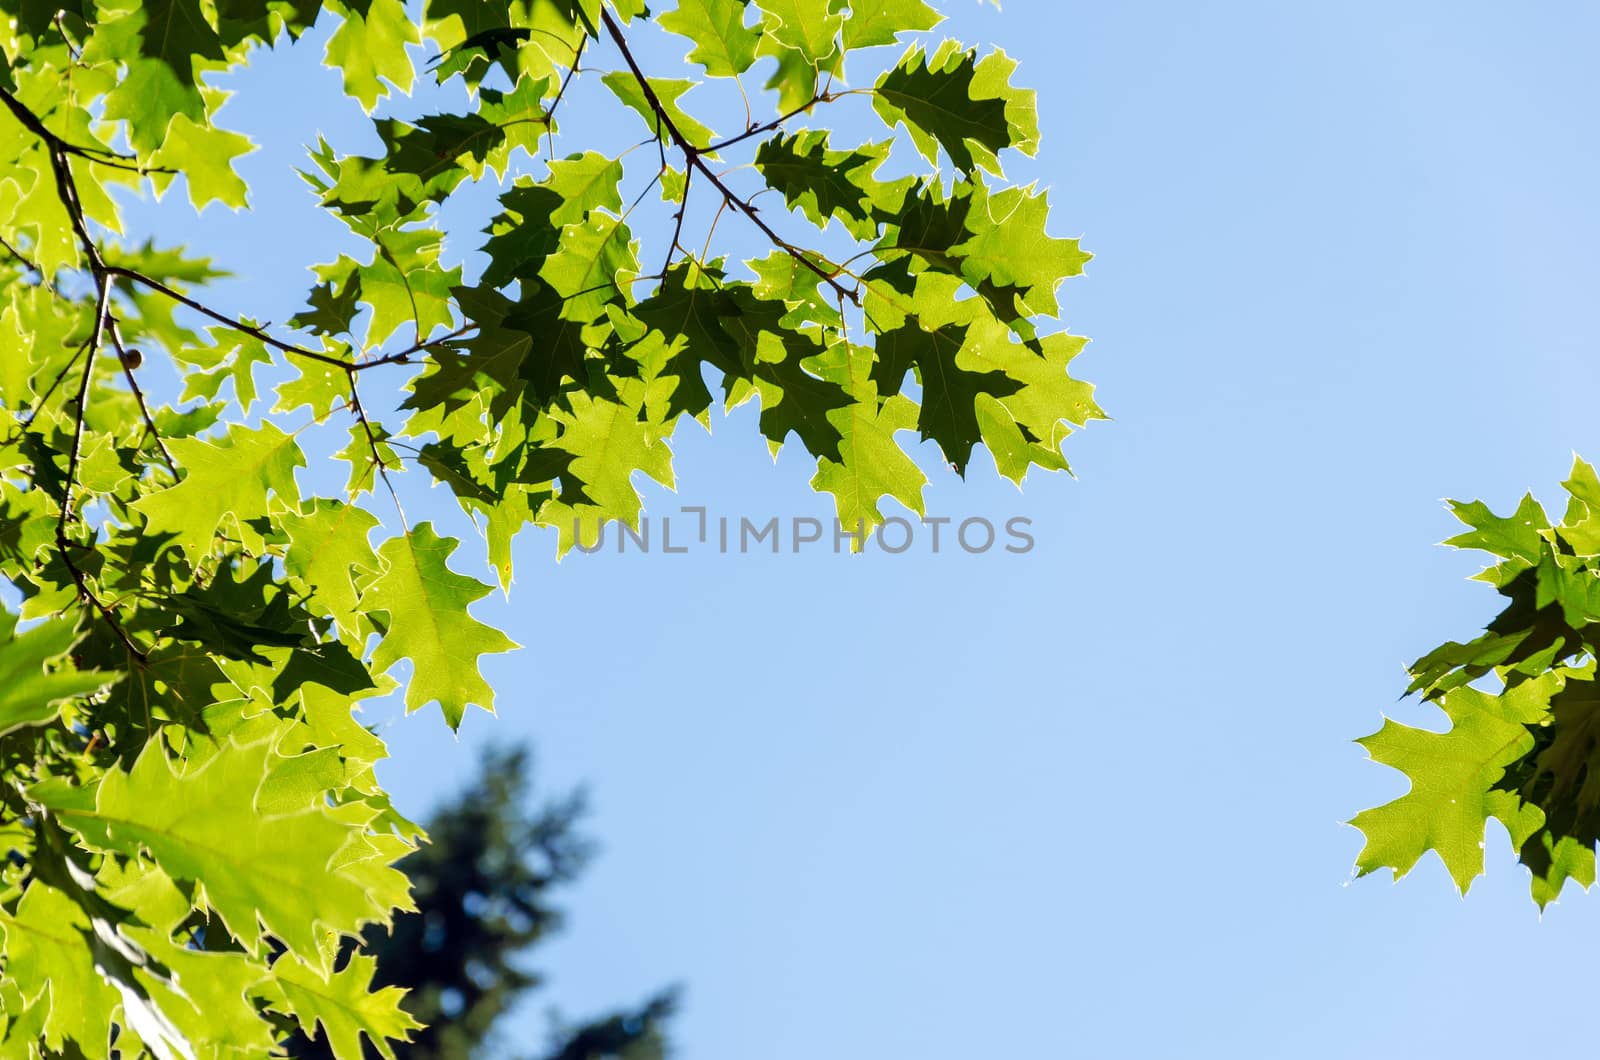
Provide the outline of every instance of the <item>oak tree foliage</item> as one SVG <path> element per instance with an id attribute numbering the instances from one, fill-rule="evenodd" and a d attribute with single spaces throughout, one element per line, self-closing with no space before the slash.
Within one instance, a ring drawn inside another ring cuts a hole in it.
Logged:
<path id="1" fill-rule="evenodd" d="M 414 906 L 400 862 L 423 837 L 392 805 L 373 773 L 385 745 L 356 718 L 362 703 L 401 689 L 409 710 L 437 704 L 452 729 L 471 706 L 494 707 L 481 659 L 516 646 L 471 610 L 495 585 L 510 586 L 512 537 L 528 526 L 555 527 L 561 550 L 640 514 L 637 474 L 671 485 L 673 432 L 724 407 L 755 401 L 767 446 L 800 446 L 847 526 L 879 523 L 885 498 L 919 513 L 925 477 L 905 448 L 927 439 L 959 474 L 983 446 L 1006 477 L 1065 467 L 1060 443 L 1100 410 L 1068 367 L 1084 342 L 1058 328 L 1057 286 L 1087 260 L 1075 241 L 1049 235 L 1046 191 L 1006 180 L 1004 166 L 1039 143 L 1035 103 L 1006 54 L 941 39 L 923 0 L 686 0 L 648 12 L 641 0 L 58 0 L 0 0 L 0 571 L 13 612 L 0 619 L 0 826 L 8 856 L 0 883 L 0 1056 L 264 1057 L 297 1032 L 352 1060 L 371 1048 L 389 1058 L 418 1028 L 397 987 L 376 985 L 374 957 L 345 944 Z M 319 141 L 294 163 L 358 250 L 319 263 L 301 312 L 269 326 L 264 307 L 217 303 L 207 288 L 227 268 L 123 225 L 119 202 L 181 188 L 193 206 L 250 204 L 236 163 L 253 145 L 219 118 L 226 72 L 312 32 L 382 148 L 364 156 Z M 441 484 L 482 532 L 489 569 L 443 529 L 404 517 L 404 493 Z M 440 207 L 475 190 L 498 201 L 470 269 L 445 252 Z M 585 92 L 612 116 L 562 132 L 564 105 Z M 639 42 L 669 37 L 685 57 L 666 64 Z"/>
<path id="2" fill-rule="evenodd" d="M 1510 514 L 1498 515 L 1482 502 L 1451 502 L 1455 515 L 1469 528 L 1446 544 L 1487 553 L 1492 563 L 1476 576 L 1503 597 L 1502 609 L 1481 634 L 1464 642 L 1448 641 L 1411 664 L 1408 690 L 1441 707 L 1449 723 L 1443 731 L 1416 728 L 1388 719 L 1379 731 L 1360 740 L 1374 760 L 1404 772 L 1410 791 L 1385 805 L 1362 812 L 1351 822 L 1366 835 L 1356 868 L 1362 875 L 1387 868 L 1402 877 L 1430 850 L 1436 852 L 1463 894 L 1484 870 L 1485 830 L 1491 818 L 1502 824 L 1520 861 L 1530 871 L 1532 896 L 1541 908 L 1557 898 L 1569 880 L 1587 889 L 1596 879 L 1595 846 L 1600 839 L 1600 688 L 1595 667 L 1600 641 L 1600 479 L 1591 465 L 1578 458 L 1564 487 L 1568 497 L 1562 520 L 1554 523 L 1530 494 Z"/>

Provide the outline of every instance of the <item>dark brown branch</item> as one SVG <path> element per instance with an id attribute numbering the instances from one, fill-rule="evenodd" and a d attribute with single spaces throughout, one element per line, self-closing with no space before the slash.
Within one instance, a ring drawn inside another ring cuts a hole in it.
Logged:
<path id="1" fill-rule="evenodd" d="M 690 168 L 685 171 L 685 180 L 682 191 L 682 197 L 679 202 L 672 237 L 667 250 L 666 258 L 661 271 L 663 275 L 667 273 L 671 265 L 674 252 L 681 249 L 680 239 L 688 206 L 689 194 L 695 169 Z"/>
<path id="2" fill-rule="evenodd" d="M 390 363 L 405 363 L 410 353 L 428 345 L 421 342 L 411 351 L 362 362 L 349 361 L 278 340 L 263 330 L 216 311 L 153 278 L 126 267 L 107 264 L 87 229 L 80 196 L 70 167 L 69 156 L 76 155 L 102 164 L 108 160 L 95 155 L 100 150 L 79 148 L 63 140 L 47 128 L 40 118 L 4 89 L 0 87 L 0 99 L 23 126 L 41 139 L 49 150 L 58 193 L 99 287 L 103 277 L 120 277 L 158 292 L 190 309 L 232 329 L 248 335 L 281 352 L 313 360 L 351 372 Z M 115 161 L 125 161 L 124 157 L 102 152 Z M 141 167 L 140 172 L 156 172 L 149 167 Z"/>
<path id="3" fill-rule="evenodd" d="M 113 272 L 108 266 L 89 232 L 70 160 L 75 155 L 94 161 L 103 161 L 61 139 L 45 127 L 42 121 L 2 88 L 0 99 L 24 126 L 41 138 L 50 158 L 57 195 L 67 213 L 76 238 L 86 255 L 96 288 L 95 316 L 90 336 L 68 367 L 81 356 L 85 360 L 73 410 L 74 426 L 55 533 L 57 551 L 72 580 L 80 599 L 101 615 L 138 666 L 148 662 L 146 653 L 132 638 L 115 613 L 90 587 L 87 575 L 72 556 L 68 527 L 73 517 L 73 496 L 81 456 L 88 399 L 93 377 L 95 357 L 103 343 L 109 320 Z M 29 419 L 29 424 L 43 405 L 43 398 Z M 53 391 L 65 374 L 66 368 L 49 390 Z"/>
<path id="4" fill-rule="evenodd" d="M 68 536 L 67 528 L 73 516 L 73 494 L 81 455 L 88 396 L 92 381 L 95 356 L 104 338 L 109 313 L 110 277 L 102 273 L 99 278 L 95 314 L 95 323 L 86 347 L 87 354 L 76 397 L 73 433 L 55 533 L 57 551 L 73 582 L 80 598 L 99 612 L 133 658 L 142 666 L 148 661 L 148 656 L 132 639 L 115 614 L 89 586 L 87 575 L 72 557 L 71 548 L 74 544 Z"/>
<path id="5" fill-rule="evenodd" d="M 837 278 L 775 232 L 749 203 L 735 195 L 702 158 L 707 149 L 697 147 L 689 142 L 673 122 L 629 49 L 626 40 L 608 8 L 601 7 L 601 17 L 608 34 L 618 48 L 657 119 L 658 126 L 664 129 L 676 147 L 683 153 L 688 165 L 695 169 L 721 193 L 728 204 L 748 218 L 774 244 L 817 275 L 838 294 L 859 306 L 859 293 L 839 283 Z"/>
<path id="6" fill-rule="evenodd" d="M 151 277 L 121 266 L 108 266 L 109 273 L 158 292 L 186 307 L 234 330 L 252 337 L 266 345 L 284 353 L 309 359 L 348 371 L 361 367 L 356 363 L 281 341 L 259 328 L 216 311 Z"/>
<path id="7" fill-rule="evenodd" d="M 95 320 L 84 349 L 85 362 L 76 399 L 73 434 L 55 534 L 58 553 L 72 580 L 79 596 L 100 614 L 121 641 L 132 659 L 142 667 L 149 657 L 135 642 L 115 614 L 90 587 L 86 574 L 72 557 L 67 529 L 73 514 L 73 495 L 81 452 L 89 392 L 92 382 L 95 356 L 102 344 L 109 316 L 112 275 L 88 231 L 66 144 L 47 130 L 37 118 L 32 120 L 46 139 L 57 191 L 90 265 L 96 287 Z M 7 96 L 7 104 L 26 112 L 15 100 Z"/>
<path id="8" fill-rule="evenodd" d="M 269 347 L 293 356 L 305 358 L 352 373 L 384 365 L 410 363 L 411 356 L 436 344 L 458 337 L 461 331 L 437 338 L 420 341 L 401 351 L 365 361 L 352 361 L 308 349 L 276 338 L 261 328 L 221 313 L 142 273 L 120 266 L 107 266 L 109 273 L 158 292 L 186 307 L 236 331 L 256 339 Z"/>
<path id="9" fill-rule="evenodd" d="M 81 47 L 72 40 L 66 28 L 62 18 L 63 11 L 58 10 L 53 17 L 53 22 L 75 64 L 81 64 Z"/>
<path id="10" fill-rule="evenodd" d="M 58 196 L 67 212 L 75 235 L 83 249 L 94 277 L 97 289 L 104 289 L 109 297 L 108 277 L 106 264 L 87 228 L 83 209 L 67 153 L 58 146 L 51 149 L 50 154 Z"/>
<path id="11" fill-rule="evenodd" d="M 410 355 L 440 340 L 431 340 L 416 344 L 404 351 L 368 361 L 350 361 L 279 340 L 260 328 L 217 311 L 142 273 L 120 266 L 108 266 L 109 273 L 154 290 L 191 309 L 231 329 L 256 339 L 265 345 L 291 355 L 310 359 L 351 373 L 382 365 L 407 362 Z"/>
<path id="12" fill-rule="evenodd" d="M 136 157 L 121 154 L 103 148 L 78 145 L 64 139 L 53 132 L 39 118 L 4 87 L 0 87 L 0 101 L 24 127 L 42 140 L 50 151 L 75 156 L 109 167 L 142 174 L 160 173 L 175 174 L 175 170 L 141 164 Z"/>

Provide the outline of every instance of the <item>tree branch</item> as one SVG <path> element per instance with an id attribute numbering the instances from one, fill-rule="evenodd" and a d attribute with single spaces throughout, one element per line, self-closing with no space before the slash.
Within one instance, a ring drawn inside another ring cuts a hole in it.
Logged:
<path id="1" fill-rule="evenodd" d="M 24 127 L 41 139 L 51 151 L 72 155 L 109 167 L 142 174 L 160 173 L 165 174 L 176 174 L 176 170 L 142 164 L 137 158 L 98 147 L 86 147 L 71 143 L 51 131 L 40 118 L 24 105 L 4 87 L 0 87 L 0 101 Z"/>
<path id="2" fill-rule="evenodd" d="M 702 150 L 704 154 L 712 154 L 749 139 L 777 129 L 791 118 L 808 111 L 818 103 L 831 102 L 835 97 L 830 91 L 820 91 L 815 93 L 810 100 L 767 122 L 749 127 L 745 132 L 712 144 Z"/>
<path id="3" fill-rule="evenodd" d="M 43 282 L 44 276 L 43 269 L 2 237 L 0 237 L 0 250 L 4 251 L 27 270 L 35 273 Z"/>
<path id="4" fill-rule="evenodd" d="M 90 588 L 86 574 L 71 556 L 72 543 L 66 530 L 73 516 L 73 494 L 81 455 L 88 395 L 92 381 L 95 356 L 104 338 L 109 313 L 110 277 L 102 273 L 99 278 L 95 314 L 95 323 L 86 347 L 87 354 L 76 397 L 73 433 L 55 534 L 57 551 L 73 582 L 80 598 L 98 611 L 121 641 L 130 655 L 142 667 L 148 660 L 148 656 L 133 640 L 114 613 Z"/>
<path id="5" fill-rule="evenodd" d="M 817 264 L 796 247 L 778 235 L 759 215 L 755 208 L 735 195 L 707 164 L 702 157 L 708 149 L 698 148 L 686 139 L 670 117 L 629 49 L 626 40 L 608 8 L 602 7 L 601 17 L 608 34 L 616 45 L 639 86 L 644 97 L 656 117 L 659 127 L 665 130 L 674 144 L 684 154 L 687 165 L 696 170 L 721 193 L 728 204 L 748 218 L 774 244 L 817 275 L 839 295 L 859 306 L 859 293 L 839 283 L 836 276 Z"/>
<path id="6" fill-rule="evenodd" d="M 667 273 L 671 265 L 674 252 L 681 249 L 680 239 L 688 206 L 689 195 L 695 170 L 691 168 L 685 171 L 685 179 L 682 191 L 682 197 L 679 202 L 672 237 L 667 250 L 665 261 L 661 270 L 663 276 Z"/>
<path id="7" fill-rule="evenodd" d="M 353 361 L 329 355 L 277 339 L 261 328 L 215 310 L 147 275 L 122 266 L 107 266 L 107 272 L 158 292 L 186 307 L 236 331 L 256 339 L 269 347 L 293 356 L 309 359 L 352 373 L 383 365 L 408 363 L 412 355 L 435 344 L 446 341 L 460 333 L 415 343 L 404 350 L 367 361 Z"/>

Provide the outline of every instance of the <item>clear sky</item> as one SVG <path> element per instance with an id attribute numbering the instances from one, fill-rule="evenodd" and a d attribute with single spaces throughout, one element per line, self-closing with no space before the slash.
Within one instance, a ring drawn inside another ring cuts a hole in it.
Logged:
<path id="1" fill-rule="evenodd" d="M 546 791 L 588 783 L 602 856 L 567 900 L 570 928 L 539 956 L 551 984 L 518 1023 L 537 1040 L 548 1003 L 581 1015 L 680 981 L 688 988 L 675 1039 L 687 1060 L 1028 1057 L 1487 1057 L 1539 1049 L 1543 1025 L 1515 1012 L 1535 988 L 1541 1021 L 1590 1010 L 1598 895 L 1570 894 L 1540 919 L 1498 825 L 1488 839 L 1489 875 L 1461 902 L 1432 855 L 1403 883 L 1349 879 L 1360 836 L 1339 823 L 1404 788 L 1351 742 L 1393 715 L 1434 724 L 1438 712 L 1399 702 L 1404 663 L 1447 638 L 1471 635 L 1495 610 L 1472 557 L 1433 544 L 1455 532 L 1441 497 L 1482 498 L 1504 509 L 1528 486 L 1550 497 L 1576 451 L 1600 459 L 1597 338 L 1600 146 L 1594 130 L 1600 9 L 1585 3 L 1114 3 L 942 0 L 949 35 L 1004 46 L 1040 97 L 1043 152 L 1011 173 L 1052 187 L 1055 234 L 1081 237 L 1097 259 L 1062 291 L 1069 327 L 1095 340 L 1077 364 L 1112 417 L 1067 443 L 1078 478 L 1035 475 L 1020 495 L 979 456 L 964 483 L 931 467 L 930 513 L 1034 520 L 1032 553 L 573 556 L 557 566 L 550 537 L 522 538 L 513 597 L 480 607 L 526 648 L 487 664 L 501 715 L 472 714 L 454 742 L 434 710 L 407 718 L 378 710 L 394 759 L 383 775 L 414 814 L 470 775 L 482 743 L 534 740 Z M 245 75 L 225 117 L 266 146 L 245 162 L 257 212 L 182 222 L 182 201 L 135 218 L 185 235 L 238 272 L 213 301 L 281 321 L 301 304 L 310 260 L 330 260 L 344 244 L 285 165 L 321 129 L 355 149 L 360 115 L 330 107 L 314 41 Z M 675 444 L 678 493 L 646 492 L 654 516 L 695 504 L 730 516 L 829 515 L 796 452 L 769 461 L 747 408 Z M 480 237 L 464 225 L 452 245 L 465 254 Z"/>

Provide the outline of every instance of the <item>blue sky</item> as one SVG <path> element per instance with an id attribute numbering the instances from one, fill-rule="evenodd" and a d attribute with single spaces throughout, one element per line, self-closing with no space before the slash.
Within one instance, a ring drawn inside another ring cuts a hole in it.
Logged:
<path id="1" fill-rule="evenodd" d="M 1600 11 L 1581 3 L 1108 4 L 944 0 L 945 34 L 1006 48 L 1039 96 L 1044 149 L 1010 174 L 1051 186 L 1056 235 L 1080 236 L 1097 259 L 1062 291 L 1069 327 L 1095 340 L 1076 365 L 1112 416 L 1067 443 L 1078 478 L 1034 475 L 1020 494 L 978 457 L 966 481 L 933 473 L 930 513 L 1032 518 L 1038 547 L 1026 554 L 592 556 L 555 563 L 550 537 L 524 536 L 513 595 L 480 608 L 526 648 L 488 663 L 500 716 L 473 714 L 453 742 L 436 714 L 376 713 L 394 756 L 384 777 L 416 814 L 468 776 L 484 742 L 534 740 L 546 791 L 588 783 L 602 855 L 568 901 L 570 928 L 539 956 L 551 984 L 517 1024 L 536 1040 L 549 1003 L 578 1016 L 680 981 L 688 988 L 675 1039 L 689 1060 L 1013 1056 L 1219 1057 L 1492 1056 L 1534 1044 L 1528 1021 L 1508 1016 L 1536 982 L 1542 1012 L 1588 1011 L 1591 940 L 1600 897 L 1570 894 L 1540 919 L 1498 827 L 1488 839 L 1488 874 L 1462 902 L 1432 856 L 1401 884 L 1348 878 L 1361 838 L 1338 822 L 1404 789 L 1351 742 L 1392 715 L 1434 724 L 1438 713 L 1397 701 L 1405 662 L 1445 639 L 1473 633 L 1495 609 L 1470 557 L 1433 544 L 1454 532 L 1444 496 L 1510 506 L 1525 487 L 1550 497 L 1576 451 L 1600 459 L 1596 346 L 1599 144 L 1592 131 Z M 359 148 L 360 114 L 333 104 L 313 43 L 244 75 L 226 117 L 265 146 L 245 163 L 257 210 L 184 221 L 181 197 L 134 219 L 181 235 L 237 271 L 213 301 L 278 321 L 297 309 L 311 280 L 302 267 L 344 246 L 286 165 L 320 129 Z M 693 503 L 727 515 L 829 515 L 796 452 L 768 459 L 748 409 L 675 443 L 678 493 L 646 492 L 655 516 Z M 455 245 L 464 254 L 479 237 L 464 221 Z"/>

